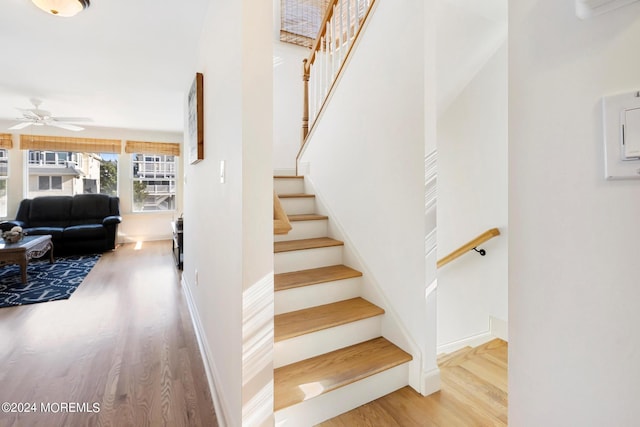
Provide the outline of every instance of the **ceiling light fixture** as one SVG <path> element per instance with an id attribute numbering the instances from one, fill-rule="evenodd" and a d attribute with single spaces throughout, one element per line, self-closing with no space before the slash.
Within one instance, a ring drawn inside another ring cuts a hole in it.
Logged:
<path id="1" fill-rule="evenodd" d="M 73 16 L 90 6 L 90 0 L 32 0 L 33 3 L 39 8 L 48 13 L 56 16 L 69 17 Z"/>

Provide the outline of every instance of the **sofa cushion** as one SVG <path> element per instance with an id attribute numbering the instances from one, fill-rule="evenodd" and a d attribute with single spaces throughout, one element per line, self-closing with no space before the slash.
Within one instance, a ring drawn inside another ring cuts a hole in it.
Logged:
<path id="1" fill-rule="evenodd" d="M 111 207 L 110 198 L 108 195 L 100 194 L 83 194 L 74 196 L 71 206 L 71 224 L 75 225 L 82 224 L 101 224 L 104 218 L 111 215 Z"/>
<path id="2" fill-rule="evenodd" d="M 100 224 L 86 224 L 80 225 L 70 226 L 64 229 L 63 236 L 65 240 L 90 239 L 104 239 L 106 236 L 106 232 L 104 227 Z"/>
<path id="3" fill-rule="evenodd" d="M 43 226 L 41 227 L 33 227 L 24 229 L 24 232 L 28 235 L 51 235 L 53 240 L 58 240 L 63 238 L 63 232 L 64 228 L 60 227 L 49 227 Z"/>
<path id="4" fill-rule="evenodd" d="M 48 196 L 46 197 L 36 197 L 31 201 L 29 213 L 29 226 L 34 227 L 46 226 L 55 227 L 63 227 L 68 224 L 71 212 L 72 196 Z"/>

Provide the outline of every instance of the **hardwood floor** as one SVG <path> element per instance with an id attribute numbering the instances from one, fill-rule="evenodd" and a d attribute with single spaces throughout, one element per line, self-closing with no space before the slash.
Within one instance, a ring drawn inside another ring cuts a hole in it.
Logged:
<path id="1" fill-rule="evenodd" d="M 325 427 L 377 427 L 381 426 L 390 427 L 434 426 L 441 427 L 507 426 L 507 343 L 501 340 L 494 340 L 486 344 L 473 349 L 467 348 L 439 359 L 442 387 L 440 391 L 430 396 L 423 397 L 408 386 L 319 425 Z"/>
<path id="2" fill-rule="evenodd" d="M 125 245 L 112 252 L 106 253 L 69 300 L 0 309 L 0 402 L 35 403 L 36 413 L 8 413 L 0 410 L 0 427 L 151 426 L 218 426 L 202 361 L 171 253 L 171 242 L 143 243 L 141 250 L 135 250 L 133 245 Z M 99 412 L 87 412 L 84 403 L 92 410 L 99 407 Z M 41 404 L 49 407 L 50 413 L 43 413 Z"/>

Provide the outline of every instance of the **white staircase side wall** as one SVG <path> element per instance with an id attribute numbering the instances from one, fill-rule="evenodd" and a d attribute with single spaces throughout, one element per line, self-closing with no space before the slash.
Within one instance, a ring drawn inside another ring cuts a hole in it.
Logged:
<path id="1" fill-rule="evenodd" d="M 280 273 L 303 270 L 342 264 L 342 258 L 343 246 L 333 246 L 330 247 L 283 252 L 274 254 L 274 273 Z"/>
<path id="2" fill-rule="evenodd" d="M 327 304 L 354 298 L 361 295 L 361 289 L 362 277 L 353 278 L 333 281 L 306 286 L 299 287 L 275 292 L 275 315 L 279 314 L 309 308 L 315 306 Z"/>
<path id="3" fill-rule="evenodd" d="M 381 336 L 381 321 L 382 315 L 377 316 L 306 334 L 286 340 L 276 342 L 274 345 L 274 369 L 283 366 L 333 351 L 345 347 L 360 343 Z"/>
<path id="4" fill-rule="evenodd" d="M 321 384 L 311 384 L 308 399 L 298 404 L 280 410 L 275 413 L 275 427 L 310 427 L 390 393 L 407 385 L 408 369 L 408 363 L 406 363 L 321 395 L 314 397 L 314 386 L 321 390 Z"/>
<path id="5" fill-rule="evenodd" d="M 322 237 L 327 236 L 327 219 L 321 220 L 299 221 L 291 221 L 292 229 L 288 234 L 274 235 L 274 241 L 286 241 Z"/>
<path id="6" fill-rule="evenodd" d="M 373 275 L 370 269 L 339 222 L 335 220 L 333 210 L 327 206 L 323 194 L 316 189 L 312 179 L 305 175 L 305 184 L 309 191 L 316 195 L 316 202 L 319 213 L 329 216 L 332 220 L 329 224 L 328 231 L 328 236 L 345 242 L 343 249 L 343 263 L 363 273 L 361 280 L 360 296 L 385 310 L 381 325 L 382 329 L 382 336 L 412 355 L 413 359 L 409 364 L 410 368 L 409 384 L 417 391 L 423 393 L 424 389 L 423 385 L 425 373 L 423 365 L 423 355 L 419 345 L 403 324 L 396 309 L 385 295 L 384 291 Z M 401 288 L 402 284 L 396 283 Z M 276 305 L 278 304 L 276 295 Z M 433 368 L 428 371 L 433 371 Z"/>
<path id="7" fill-rule="evenodd" d="M 301 197 L 297 198 L 280 198 L 281 205 L 284 210 L 288 215 L 301 214 L 310 214 L 315 213 L 315 201 L 313 197 Z"/>

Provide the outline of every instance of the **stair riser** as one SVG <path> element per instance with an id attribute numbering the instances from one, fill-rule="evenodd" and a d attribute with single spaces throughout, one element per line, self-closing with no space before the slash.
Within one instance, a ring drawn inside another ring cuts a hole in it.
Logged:
<path id="1" fill-rule="evenodd" d="M 382 316 L 377 316 L 361 320 L 303 335 L 283 341 L 276 342 L 274 345 L 274 369 L 283 366 L 349 346 L 363 342 L 380 336 Z"/>
<path id="2" fill-rule="evenodd" d="M 288 215 L 303 214 L 311 214 L 315 212 L 315 199 L 311 197 L 302 197 L 298 198 L 280 198 L 281 204 L 284 210 Z"/>
<path id="3" fill-rule="evenodd" d="M 304 179 L 279 178 L 274 178 L 274 191 L 278 194 L 295 194 L 304 193 Z"/>
<path id="4" fill-rule="evenodd" d="M 275 412 L 275 425 L 279 427 L 310 427 L 376 399 L 408 385 L 409 364 L 407 363 L 366 378 L 322 395 L 312 398 L 312 388 L 308 400 Z"/>
<path id="5" fill-rule="evenodd" d="M 328 226 L 326 218 L 325 220 L 299 221 L 292 221 L 291 224 L 293 228 L 288 234 L 278 235 L 274 235 L 274 241 L 284 241 L 305 239 L 322 237 L 327 236 L 327 230 Z"/>
<path id="6" fill-rule="evenodd" d="M 334 281 L 284 290 L 275 292 L 275 315 L 279 314 L 336 302 L 353 298 L 361 295 L 361 287 L 362 277 L 357 277 L 348 279 Z"/>
<path id="7" fill-rule="evenodd" d="M 280 273 L 303 270 L 341 264 L 342 262 L 342 246 L 335 246 L 330 247 L 283 252 L 274 254 L 274 271 L 276 274 Z"/>

